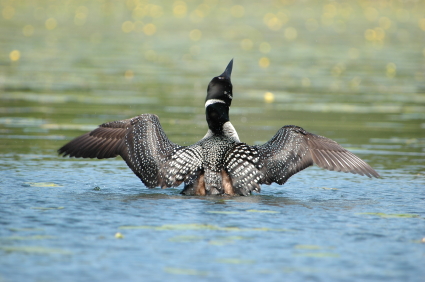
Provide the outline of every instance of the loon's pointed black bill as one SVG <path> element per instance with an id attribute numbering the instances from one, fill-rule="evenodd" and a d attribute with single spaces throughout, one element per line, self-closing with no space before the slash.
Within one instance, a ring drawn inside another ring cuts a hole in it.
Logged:
<path id="1" fill-rule="evenodd" d="M 230 79 L 231 77 L 231 76 L 233 65 L 233 58 L 229 63 L 225 70 L 220 76 L 221 77 L 225 77 L 223 78 Z"/>

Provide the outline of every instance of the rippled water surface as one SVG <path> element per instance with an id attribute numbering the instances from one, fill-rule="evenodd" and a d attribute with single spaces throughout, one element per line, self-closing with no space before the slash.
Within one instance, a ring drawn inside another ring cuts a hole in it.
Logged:
<path id="1" fill-rule="evenodd" d="M 314 1 L 264 1 L 261 5 L 235 1 L 174 1 L 88 1 L 2 1 L 0 23 L 0 253 L 0 281 L 356 281 L 425 281 L 425 48 L 425 8 L 422 2 Z M 202 138 L 207 129 L 203 107 L 208 81 L 222 72 L 231 58 L 235 59 L 232 77 L 234 96 L 230 115 L 242 141 L 251 144 L 261 144 L 271 138 L 282 125 L 295 124 L 311 132 L 334 139 L 372 165 L 381 175 L 382 179 L 370 179 L 356 175 L 332 172 L 312 167 L 294 176 L 284 185 L 262 186 L 262 193 L 246 197 L 182 197 L 180 189 L 147 189 L 120 158 L 104 160 L 58 158 L 56 150 L 68 141 L 104 122 L 128 118 L 143 113 L 157 114 L 168 137 L 177 144 L 188 145 Z"/>

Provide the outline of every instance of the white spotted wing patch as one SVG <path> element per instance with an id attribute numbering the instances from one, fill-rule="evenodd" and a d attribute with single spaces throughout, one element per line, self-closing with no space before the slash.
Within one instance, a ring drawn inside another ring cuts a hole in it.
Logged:
<path id="1" fill-rule="evenodd" d="M 264 176 L 261 170 L 262 166 L 259 153 L 257 149 L 244 143 L 237 143 L 226 155 L 224 165 L 227 172 L 232 180 L 234 190 L 237 194 L 244 195 L 249 195 L 253 191 L 260 192 L 260 188 L 259 183 L 261 183 Z"/>
<path id="2" fill-rule="evenodd" d="M 165 173 L 165 178 L 167 182 L 167 187 L 173 186 L 177 186 L 184 181 L 185 182 L 191 182 L 198 176 L 199 172 L 202 168 L 202 148 L 196 144 L 188 147 L 182 147 L 176 150 L 168 161 L 162 165 L 162 169 Z"/>
<path id="3" fill-rule="evenodd" d="M 205 172 L 204 176 L 205 182 L 205 188 L 208 193 L 215 194 L 215 189 L 220 193 L 224 193 L 224 188 L 222 182 L 221 172 L 223 169 L 223 165 L 226 153 L 235 145 L 235 141 L 223 135 L 215 135 L 215 134 L 210 137 L 201 140 L 194 145 L 198 145 L 202 147 L 203 164 L 203 168 Z"/>

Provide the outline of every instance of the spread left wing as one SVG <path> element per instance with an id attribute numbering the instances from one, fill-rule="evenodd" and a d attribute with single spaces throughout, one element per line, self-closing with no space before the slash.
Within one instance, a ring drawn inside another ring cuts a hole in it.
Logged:
<path id="1" fill-rule="evenodd" d="M 238 144 L 227 154 L 225 162 L 225 167 L 233 182 L 234 188 L 238 194 L 247 195 L 254 191 L 260 191 L 259 184 L 270 184 L 274 182 L 279 184 L 283 184 L 294 174 L 314 164 L 329 170 L 354 173 L 371 177 L 380 177 L 378 173 L 365 162 L 358 157 L 341 146 L 336 142 L 328 138 L 310 133 L 299 127 L 295 126 L 283 126 L 276 134 L 273 138 L 266 143 L 260 146 L 249 146 L 243 143 Z"/>
<path id="2" fill-rule="evenodd" d="M 180 185 L 183 181 L 188 182 L 192 181 L 202 167 L 202 156 L 201 148 L 195 144 L 187 147 L 180 146 L 170 141 L 167 137 L 161 126 L 157 115 L 144 114 L 130 119 L 105 123 L 101 125 L 96 129 L 76 138 L 65 145 L 58 150 L 59 154 L 64 156 L 88 158 L 112 158 L 120 155 L 131 169 L 142 181 L 147 187 L 151 188 L 159 186 L 164 188 Z"/>

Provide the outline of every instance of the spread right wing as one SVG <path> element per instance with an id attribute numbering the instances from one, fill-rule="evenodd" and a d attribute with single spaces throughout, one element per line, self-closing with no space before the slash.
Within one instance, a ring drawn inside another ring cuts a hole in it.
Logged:
<path id="1" fill-rule="evenodd" d="M 63 146 L 58 151 L 59 154 L 64 156 L 88 158 L 112 158 L 120 155 L 131 169 L 142 181 L 147 187 L 151 188 L 159 186 L 164 188 L 180 185 L 183 181 L 188 183 L 194 180 L 202 168 L 202 154 L 201 147 L 195 144 L 187 147 L 181 146 L 171 142 L 165 134 L 156 115 L 148 114 L 145 114 L 129 119 L 104 123 L 94 130 L 76 138 Z"/>
<path id="2" fill-rule="evenodd" d="M 247 195 L 254 191 L 260 191 L 260 184 L 270 184 L 275 182 L 281 185 L 285 183 L 291 176 L 304 169 L 315 164 L 322 168 L 335 171 L 346 172 L 363 175 L 370 177 L 380 177 L 378 173 L 365 162 L 358 157 L 341 146 L 336 142 L 328 138 L 310 133 L 299 127 L 290 125 L 282 127 L 271 140 L 264 144 L 259 146 L 252 146 L 242 143 L 236 144 L 233 149 L 229 151 L 225 159 L 225 167 L 232 179 L 234 188 L 238 194 Z"/>

